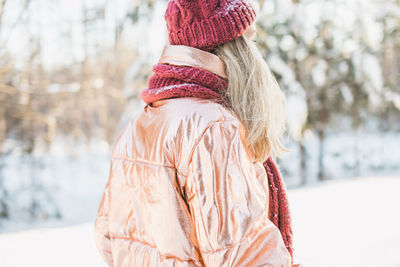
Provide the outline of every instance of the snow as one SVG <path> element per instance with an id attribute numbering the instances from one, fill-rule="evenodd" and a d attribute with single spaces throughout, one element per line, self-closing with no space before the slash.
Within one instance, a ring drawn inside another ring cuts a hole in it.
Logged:
<path id="1" fill-rule="evenodd" d="M 295 263 L 300 263 L 307 267 L 329 267 L 333 266 L 350 267 L 394 267 L 400 265 L 400 232 L 397 227 L 400 223 L 400 213 L 395 211 L 400 200 L 400 195 L 397 191 L 400 187 L 400 176 L 395 177 L 367 177 L 327 182 L 288 191 L 294 229 Z M 83 266 L 105 266 L 95 247 L 92 222 L 71 227 L 50 228 L 2 234 L 0 236 L 0 266 L 5 267 L 36 266 L 78 267 Z"/>
<path id="2" fill-rule="evenodd" d="M 289 196 L 293 218 L 295 241 L 295 259 L 307 267 L 317 267 L 321 266 L 328 267 L 335 266 L 348 267 L 394 267 L 400 265 L 400 232 L 398 228 L 400 224 L 400 214 L 397 209 L 400 198 L 398 191 L 400 187 L 400 176 L 397 177 L 356 178 L 347 181 L 343 180 L 326 183 L 316 186 L 307 187 L 290 191 Z"/>
<path id="3" fill-rule="evenodd" d="M 382 70 L 380 65 L 379 60 L 376 56 L 369 54 L 364 54 L 362 62 L 363 66 L 363 72 L 366 76 L 366 77 L 369 82 L 366 87 L 370 103 L 374 106 L 376 106 L 381 102 L 380 95 L 382 91 L 383 87 L 383 83 Z"/>
<path id="4" fill-rule="evenodd" d="M 321 87 L 326 83 L 327 77 L 326 78 L 326 73 L 328 69 L 328 65 L 325 60 L 318 60 L 317 64 L 314 67 L 312 71 L 312 77 L 313 81 L 316 86 Z"/>
<path id="5" fill-rule="evenodd" d="M 343 97 L 345 102 L 349 104 L 353 103 L 354 99 L 350 88 L 346 85 L 345 84 L 341 86 L 340 87 L 340 91 Z"/>
<path id="6" fill-rule="evenodd" d="M 338 123 L 329 127 L 325 141 L 324 165 L 327 178 L 339 180 L 321 184 L 317 181 L 319 143 L 314 131 L 303 127 L 308 113 L 306 99 L 315 89 L 307 83 L 300 84 L 291 65 L 285 61 L 294 56 L 301 62 L 312 56 L 307 47 L 315 44 L 317 55 L 324 53 L 323 39 L 317 35 L 323 22 L 328 22 L 324 34 L 333 38 L 332 56 L 351 60 L 339 63 L 339 73 L 346 75 L 352 66 L 356 74 L 356 82 L 362 85 L 372 107 L 379 107 L 383 99 L 394 104 L 400 111 L 400 94 L 391 88 L 385 88 L 383 73 L 378 57 L 383 33 L 380 20 L 387 19 L 387 32 L 394 31 L 398 26 L 393 18 L 400 16 L 400 9 L 395 4 L 369 0 L 306 1 L 277 0 L 265 1 L 258 18 L 258 24 L 274 26 L 273 31 L 265 36 L 270 52 L 267 56 L 270 68 L 282 77 L 279 82 L 287 95 L 289 131 L 293 138 L 289 147 L 292 151 L 279 162 L 289 188 L 298 185 L 300 169 L 298 140 L 302 141 L 305 147 L 307 187 L 289 191 L 295 227 L 296 256 L 305 267 L 320 266 L 376 266 L 399 267 L 399 232 L 394 226 L 400 225 L 391 203 L 400 203 L 395 188 L 399 189 L 399 178 L 380 178 L 346 179 L 355 175 L 380 177 L 400 174 L 400 152 L 399 131 L 380 132 L 378 119 L 368 119 L 358 132 L 352 132 L 348 118 L 340 118 Z M 48 152 L 44 147 L 36 150 L 31 158 L 25 155 L 20 145 L 9 138 L 3 146 L 7 150 L 13 147 L 13 154 L 4 158 L 3 182 L 8 191 L 11 219 L 0 221 L 0 266 L 103 266 L 93 244 L 93 225 L 101 192 L 106 182 L 109 169 L 110 147 L 105 141 L 95 140 L 88 150 L 84 145 L 63 138 L 56 140 Z M 133 89 L 132 83 L 140 72 L 156 63 L 164 46 L 168 41 L 164 16 L 167 1 L 155 1 L 152 9 L 143 4 L 139 11 L 140 20 L 134 24 L 129 20 L 124 21 L 127 12 L 131 12 L 137 4 L 122 0 L 108 2 L 105 12 L 105 23 L 95 24 L 105 30 L 93 34 L 94 39 L 106 40 L 105 46 L 114 40 L 114 28 L 118 25 L 123 28 L 120 38 L 124 44 L 138 51 L 138 56 L 126 73 L 124 94 L 130 101 L 119 124 L 117 134 L 134 114 L 144 107 L 144 103 L 135 97 L 138 91 Z M 82 44 L 83 29 L 80 25 L 83 13 L 80 2 L 63 0 L 58 3 L 63 11 L 57 16 L 39 16 L 48 13 L 56 5 L 34 5 L 29 30 L 33 31 L 42 28 L 44 66 L 50 67 L 82 59 L 84 55 Z M 6 44 L 18 67 L 26 56 L 26 26 L 23 22 L 10 34 L 7 26 L 1 35 L 10 37 Z M 312 79 L 316 87 L 324 87 L 336 72 L 329 71 L 335 67 L 320 59 L 312 64 Z M 19 12 L 16 1 L 9 1 L 4 21 L 8 26 L 16 20 Z M 80 86 L 75 83 L 61 84 L 55 83 L 48 86 L 48 92 L 78 91 Z M 358 95 L 352 93 L 352 88 L 345 84 L 338 89 L 349 107 Z M 41 208 L 38 219 L 30 220 L 28 212 L 34 194 Z M 71 27 L 71 37 L 60 43 L 48 39 L 60 39 L 63 32 L 70 32 L 66 27 Z M 93 80 L 93 87 L 103 87 L 104 80 Z M 60 19 L 69 22 L 61 27 L 54 27 Z M 28 84 L 21 83 L 20 90 L 29 91 Z M 28 100 L 25 94 L 19 100 L 22 104 Z M 92 6 L 98 5 L 92 1 L 84 4 Z M 37 185 L 35 191 L 30 187 L 32 183 Z M 57 211 L 62 217 L 57 219 Z"/>
<path id="7" fill-rule="evenodd" d="M 60 228 L 51 228 L 27 231 L 0 235 L 0 265 L 3 267 L 20 267 L 24 266 L 59 267 L 100 266 L 107 266 L 103 262 L 95 247 L 93 224 L 84 224 L 79 226 Z"/>
<path id="8" fill-rule="evenodd" d="M 280 48 L 284 51 L 288 51 L 292 50 L 295 46 L 296 44 L 294 38 L 290 35 L 287 35 L 283 36 L 281 41 L 280 44 Z"/>
<path id="9" fill-rule="evenodd" d="M 325 150 L 323 162 L 324 162 L 325 174 L 328 179 L 346 179 L 355 176 L 391 176 L 400 174 L 400 146 L 399 137 L 397 132 L 380 132 L 368 131 L 365 127 L 357 132 L 330 129 L 325 139 Z M 286 182 L 290 188 L 299 184 L 300 164 L 299 160 L 300 156 L 298 144 L 292 140 L 287 145 L 291 152 L 285 155 L 279 160 L 279 164 Z M 307 183 L 317 183 L 319 141 L 315 132 L 307 129 L 304 133 L 303 143 L 306 148 L 306 162 L 307 160 L 306 175 Z M 343 118 L 339 118 L 341 125 L 347 123 Z M 370 127 L 376 129 L 377 125 L 372 124 L 372 119 Z"/>
<path id="10" fill-rule="evenodd" d="M 84 143 L 74 143 L 66 138 L 58 137 L 48 151 L 38 146 L 34 152 L 32 158 L 26 157 L 21 149 L 14 149 L 12 153 L 3 159 L 2 178 L 3 185 L 7 188 L 10 216 L 8 220 L 0 220 L 0 232 L 18 231 L 41 227 L 62 227 L 90 222 L 95 218 L 97 205 L 100 200 L 100 194 L 106 183 L 108 176 L 110 164 L 110 151 L 111 147 L 106 141 L 94 140 L 88 145 Z M 324 161 L 326 177 L 330 179 L 344 179 L 354 176 L 377 176 L 398 175 L 400 171 L 399 159 L 400 155 L 400 147 L 399 136 L 397 132 L 379 133 L 363 129 L 357 132 L 341 131 L 337 132 L 329 131 L 325 141 L 325 152 Z M 288 146 L 291 151 L 278 161 L 289 189 L 296 186 L 300 183 L 299 145 L 292 139 Z M 303 142 L 306 148 L 306 179 L 309 184 L 317 183 L 318 161 L 318 153 L 319 143 L 314 131 L 305 130 L 303 134 Z M 303 99 L 297 94 L 291 94 L 288 101 L 289 131 L 295 136 L 301 133 L 304 119 L 307 114 L 307 110 Z M 131 108 L 127 108 L 116 133 L 120 131 L 138 110 L 137 105 L 132 104 Z M 36 219 L 31 219 L 29 213 L 32 202 L 32 198 L 36 198 L 37 208 Z M 7 148 L 15 146 L 15 142 L 10 138 L 3 146 Z M 340 124 L 346 123 L 340 118 Z M 369 128 L 377 128 L 375 124 Z M 35 163 L 30 167 L 31 162 Z"/>
<path id="11" fill-rule="evenodd" d="M 265 1 L 258 24 L 268 33 L 263 42 L 267 44 L 268 50 L 268 62 L 272 70 L 281 77 L 279 81 L 282 88 L 290 90 L 296 79 L 300 82 L 297 76 L 293 74 L 294 65 L 303 67 L 300 72 L 309 73 L 308 68 L 312 68 L 312 80 L 315 86 L 311 85 L 307 80 L 307 75 L 300 75 L 302 83 L 310 98 L 317 89 L 348 76 L 355 76 L 357 82 L 368 96 L 370 110 L 376 111 L 383 106 L 382 94 L 394 88 L 384 88 L 385 79 L 379 58 L 382 52 L 382 44 L 384 32 L 388 33 L 395 30 L 398 25 L 390 16 L 394 18 L 400 11 L 398 7 L 392 3 L 367 0 L 348 0 L 326 1 L 322 0 L 302 1 Z M 346 87 L 340 88 L 346 100 L 345 104 L 350 105 L 353 100 Z M 343 79 L 349 88 L 353 91 L 353 84 Z M 349 59 L 353 73 L 348 73 L 349 69 L 348 61 Z M 342 59 L 340 65 L 336 65 L 337 59 Z M 300 62 L 294 63 L 293 56 Z M 384 19 L 386 30 L 382 27 Z M 393 104 L 398 105 L 396 99 Z M 326 45 L 331 42 L 332 46 Z"/>
<path id="12" fill-rule="evenodd" d="M 268 58 L 268 64 L 271 69 L 273 71 L 282 75 L 282 82 L 285 84 L 290 84 L 294 82 L 295 80 L 295 75 L 291 69 L 281 58 L 274 54 L 271 54 Z"/>
<path id="13" fill-rule="evenodd" d="M 58 136 L 48 151 L 38 145 L 34 151 L 32 157 L 28 157 L 21 150 L 16 149 L 4 159 L 4 167 L 2 171 L 3 184 L 8 190 L 11 220 L 0 220 L 0 232 L 16 231 L 29 228 L 33 225 L 63 225 L 80 224 L 93 219 L 97 212 L 92 208 L 98 205 L 100 198 L 100 193 L 104 187 L 107 179 L 110 165 L 110 147 L 104 140 L 94 139 L 88 144 L 84 142 L 76 142 L 72 143 L 68 138 Z M 36 199 L 39 220 L 31 220 L 29 213 L 32 198 Z M 7 139 L 6 148 L 14 145 L 13 139 Z M 61 215 L 61 218 L 57 218 L 57 214 Z"/>
<path id="14" fill-rule="evenodd" d="M 50 84 L 47 88 L 47 92 L 51 93 L 70 92 L 72 93 L 75 92 L 79 91 L 81 87 L 80 83 L 76 82 L 72 82 L 74 83 L 62 84 L 56 83 Z"/>
<path id="15" fill-rule="evenodd" d="M 388 90 L 385 93 L 385 98 L 393 102 L 394 106 L 398 109 L 400 110 L 400 94 L 395 92 L 392 92 Z"/>
<path id="16" fill-rule="evenodd" d="M 301 139 L 308 114 L 308 111 L 305 99 L 301 97 L 297 94 L 289 94 L 287 97 L 287 118 L 289 131 L 291 136 L 297 141 Z"/>
<path id="17" fill-rule="evenodd" d="M 182 84 L 176 85 L 172 85 L 166 86 L 151 90 L 148 91 L 149 94 L 153 94 L 156 95 L 160 93 L 174 89 L 176 89 L 182 87 L 193 87 L 197 85 L 189 83 L 184 83 Z"/>
<path id="18" fill-rule="evenodd" d="M 146 19 L 140 19 L 134 26 L 134 32 L 130 33 L 129 38 L 133 39 L 132 36 L 140 36 L 140 38 L 135 38 L 135 45 L 138 50 L 138 53 L 141 60 L 148 63 L 149 62 L 156 63 L 160 56 L 164 45 L 168 43 L 166 25 L 164 17 L 164 13 L 166 9 L 166 2 L 162 1 L 157 1 L 154 3 L 154 7 L 153 11 L 147 11 L 152 12 L 150 17 Z M 141 8 L 146 8 L 146 5 L 142 5 Z M 150 42 L 147 40 L 151 40 Z"/>

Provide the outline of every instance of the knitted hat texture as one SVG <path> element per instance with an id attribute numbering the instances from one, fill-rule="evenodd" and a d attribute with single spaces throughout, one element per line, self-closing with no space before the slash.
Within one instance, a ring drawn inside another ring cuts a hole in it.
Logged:
<path id="1" fill-rule="evenodd" d="M 171 45 L 184 45 L 202 49 L 206 51 L 210 51 L 218 45 L 231 41 L 243 34 L 246 29 L 252 24 L 256 17 L 256 12 L 249 0 L 170 0 L 165 15 L 168 32 L 169 41 Z"/>

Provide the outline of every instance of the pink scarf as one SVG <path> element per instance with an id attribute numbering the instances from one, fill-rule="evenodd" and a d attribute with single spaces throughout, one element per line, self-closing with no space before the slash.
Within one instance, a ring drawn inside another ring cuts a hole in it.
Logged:
<path id="1" fill-rule="evenodd" d="M 154 74 L 149 78 L 149 87 L 141 92 L 141 98 L 148 104 L 157 100 L 180 97 L 195 97 L 205 99 L 212 99 L 218 102 L 223 101 L 221 93 L 227 89 L 228 85 L 226 80 L 211 72 L 201 68 L 186 66 L 182 66 L 163 64 L 158 64 L 153 67 Z M 263 164 L 268 175 L 269 187 L 269 217 L 274 224 L 279 228 L 284 242 L 288 250 L 292 256 L 292 264 L 293 262 L 292 232 L 290 212 L 285 186 L 278 168 L 270 156 Z"/>

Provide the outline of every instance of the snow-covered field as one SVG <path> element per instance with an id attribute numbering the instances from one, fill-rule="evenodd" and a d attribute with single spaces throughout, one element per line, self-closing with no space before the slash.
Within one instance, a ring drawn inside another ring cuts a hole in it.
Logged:
<path id="1" fill-rule="evenodd" d="M 400 202 L 400 177 L 376 177 L 374 178 L 357 178 L 327 182 L 297 189 L 289 190 L 289 195 L 293 219 L 295 238 L 295 254 L 296 262 L 302 263 L 305 267 L 400 267 L 400 214 L 398 206 Z M 93 223 L 69 227 L 41 229 L 18 232 L 0 234 L 0 267 L 22 267 L 27 266 L 54 267 L 105 266 L 96 250 L 93 238 Z"/>
<path id="2" fill-rule="evenodd" d="M 302 263 L 307 267 L 400 267 L 400 211 L 399 207 L 400 201 L 400 176 L 396 177 L 355 178 L 348 180 L 338 180 L 314 186 L 289 191 L 289 195 L 293 218 L 297 261 Z"/>

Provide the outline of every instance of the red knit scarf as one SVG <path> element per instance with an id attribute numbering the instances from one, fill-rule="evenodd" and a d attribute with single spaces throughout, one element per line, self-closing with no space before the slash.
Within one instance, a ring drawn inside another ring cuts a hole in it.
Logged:
<path id="1" fill-rule="evenodd" d="M 212 99 L 218 101 L 222 100 L 222 92 L 227 89 L 227 81 L 220 77 L 208 71 L 199 68 L 183 66 L 178 66 L 163 64 L 158 64 L 153 67 L 154 74 L 149 78 L 149 87 L 141 92 L 141 98 L 148 104 L 157 100 L 180 97 L 195 97 L 205 99 Z M 270 156 L 263 164 L 267 173 L 269 185 L 269 218 L 279 229 L 285 244 L 292 257 L 292 264 L 293 262 L 292 231 L 290 212 L 285 186 L 277 166 Z"/>

